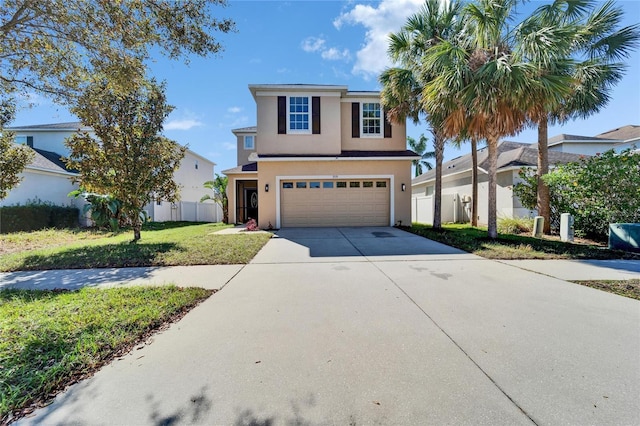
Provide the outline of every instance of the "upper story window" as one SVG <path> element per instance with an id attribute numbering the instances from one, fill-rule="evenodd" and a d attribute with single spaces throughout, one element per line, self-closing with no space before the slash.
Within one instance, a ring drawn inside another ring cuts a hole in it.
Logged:
<path id="1" fill-rule="evenodd" d="M 312 96 L 278 96 L 277 101 L 277 110 L 278 122 L 277 124 L 278 134 L 320 134 L 320 97 Z"/>
<path id="2" fill-rule="evenodd" d="M 310 128 L 309 126 L 310 122 L 309 111 L 309 97 L 288 97 L 288 133 L 309 133 Z"/>
<path id="3" fill-rule="evenodd" d="M 380 103 L 362 103 L 362 115 L 361 119 L 362 127 L 362 136 L 364 137 L 371 136 L 376 137 L 380 137 L 381 133 L 381 108 Z"/>
<path id="4" fill-rule="evenodd" d="M 379 102 L 352 102 L 352 113 L 351 117 L 352 121 L 352 138 L 370 137 L 371 138 L 392 138 L 392 128 L 391 124 L 386 117 Z"/>
<path id="5" fill-rule="evenodd" d="M 255 136 L 251 135 L 246 135 L 248 136 L 244 136 L 244 149 L 247 150 L 254 150 L 255 148 Z"/>
<path id="6" fill-rule="evenodd" d="M 33 148 L 33 136 L 17 135 L 16 135 L 14 139 L 15 143 L 19 144 L 28 145 L 28 146 Z"/>

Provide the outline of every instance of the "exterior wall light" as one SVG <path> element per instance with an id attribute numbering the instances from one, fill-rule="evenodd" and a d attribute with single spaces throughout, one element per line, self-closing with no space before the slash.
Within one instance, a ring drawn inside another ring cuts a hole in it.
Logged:
<path id="1" fill-rule="evenodd" d="M 269 183 L 265 184 L 265 192 L 269 192 L 269 184 L 267 184 Z"/>
<path id="2" fill-rule="evenodd" d="M 406 185 L 403 183 L 402 182 L 401 187 L 402 192 L 405 192 L 406 188 Z"/>

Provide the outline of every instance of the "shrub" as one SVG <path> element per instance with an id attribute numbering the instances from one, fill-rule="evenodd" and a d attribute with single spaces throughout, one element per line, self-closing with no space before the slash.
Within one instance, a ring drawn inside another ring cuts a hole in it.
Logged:
<path id="1" fill-rule="evenodd" d="M 516 234 L 531 233 L 533 229 L 533 224 L 534 220 L 531 218 L 515 218 L 506 217 L 498 219 L 498 232 L 504 234 Z"/>
<path id="2" fill-rule="evenodd" d="M 32 201 L 25 205 L 17 205 L 0 207 L 0 233 L 5 233 L 38 230 L 48 228 L 74 228 L 78 226 L 79 209 L 72 207 L 57 206 L 50 203 L 44 203 L 40 201 Z"/>
<path id="3" fill-rule="evenodd" d="M 537 179 L 536 170 L 531 168 L 522 168 L 519 172 L 519 176 L 522 182 L 516 183 L 513 187 L 513 194 L 519 198 L 522 206 L 530 210 L 537 210 Z M 550 187 L 550 226 L 553 231 L 559 232 L 560 224 L 560 217 L 561 213 L 566 213 L 568 208 L 561 194 L 557 193 L 557 188 Z"/>
<path id="4" fill-rule="evenodd" d="M 94 225 L 98 228 L 110 230 L 114 232 L 128 223 L 122 209 L 122 202 L 112 196 L 85 192 L 81 189 L 69 192 L 69 196 L 76 198 L 82 197 L 89 204 L 85 204 L 83 208 L 83 214 L 85 215 L 89 212 Z M 143 222 L 147 219 L 145 215 Z"/>
<path id="5" fill-rule="evenodd" d="M 549 186 L 551 195 L 552 225 L 559 222 L 559 213 L 571 213 L 575 219 L 574 226 L 577 234 L 603 239 L 607 238 L 609 223 L 640 223 L 640 155 L 627 150 L 617 154 L 611 150 L 599 155 L 583 159 L 579 162 L 560 165 L 543 178 Z M 530 170 L 522 170 L 521 175 L 523 182 L 514 186 L 514 194 L 518 196 L 525 207 L 531 208 L 532 196 L 536 189 L 534 172 Z"/>

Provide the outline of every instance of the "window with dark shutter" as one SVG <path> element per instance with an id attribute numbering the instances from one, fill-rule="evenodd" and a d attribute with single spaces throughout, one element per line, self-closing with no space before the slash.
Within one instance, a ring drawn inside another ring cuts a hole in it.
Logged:
<path id="1" fill-rule="evenodd" d="M 384 131 L 384 138 L 390 138 L 392 137 L 392 133 L 391 124 L 388 120 L 386 112 L 383 113 Z"/>
<path id="2" fill-rule="evenodd" d="M 287 113 L 286 111 L 287 107 L 286 96 L 278 96 L 277 101 L 277 122 L 278 134 L 285 134 L 287 133 L 286 129 L 287 125 L 286 115 Z"/>
<path id="3" fill-rule="evenodd" d="M 357 102 L 353 102 L 352 105 L 352 137 L 355 138 L 359 138 L 360 136 L 360 104 Z"/>
<path id="4" fill-rule="evenodd" d="M 320 108 L 320 97 L 314 96 L 312 99 L 312 134 L 321 134 Z"/>

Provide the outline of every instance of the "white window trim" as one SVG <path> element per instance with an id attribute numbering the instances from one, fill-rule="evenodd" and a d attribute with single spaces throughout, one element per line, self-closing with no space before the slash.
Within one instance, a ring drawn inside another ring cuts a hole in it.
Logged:
<path id="1" fill-rule="evenodd" d="M 278 230 L 281 226 L 281 182 L 290 180 L 294 181 L 299 180 L 360 180 L 369 179 L 373 180 L 380 179 L 389 179 L 390 205 L 389 217 L 390 221 L 389 226 L 394 226 L 395 222 L 395 192 L 394 175 L 291 175 L 287 176 L 276 176 L 276 227 Z"/>
<path id="2" fill-rule="evenodd" d="M 244 137 L 243 135 L 244 150 L 255 150 L 255 136 L 253 135 L 245 135 Z M 250 148 L 247 143 L 248 138 L 251 138 L 252 142 Z"/>
<path id="3" fill-rule="evenodd" d="M 380 101 L 364 101 L 360 103 L 360 115 L 359 119 L 360 131 L 360 138 L 380 138 L 384 137 L 384 111 L 382 105 Z M 364 132 L 364 103 L 376 103 L 380 105 L 380 132 L 376 134 L 367 133 L 366 135 Z"/>
<path id="4" fill-rule="evenodd" d="M 305 94 L 293 94 L 286 96 L 286 134 L 312 134 L 313 123 L 312 110 L 312 96 Z M 290 100 L 292 97 L 307 98 L 308 106 L 308 117 L 309 129 L 300 129 L 298 130 L 290 128 Z"/>

